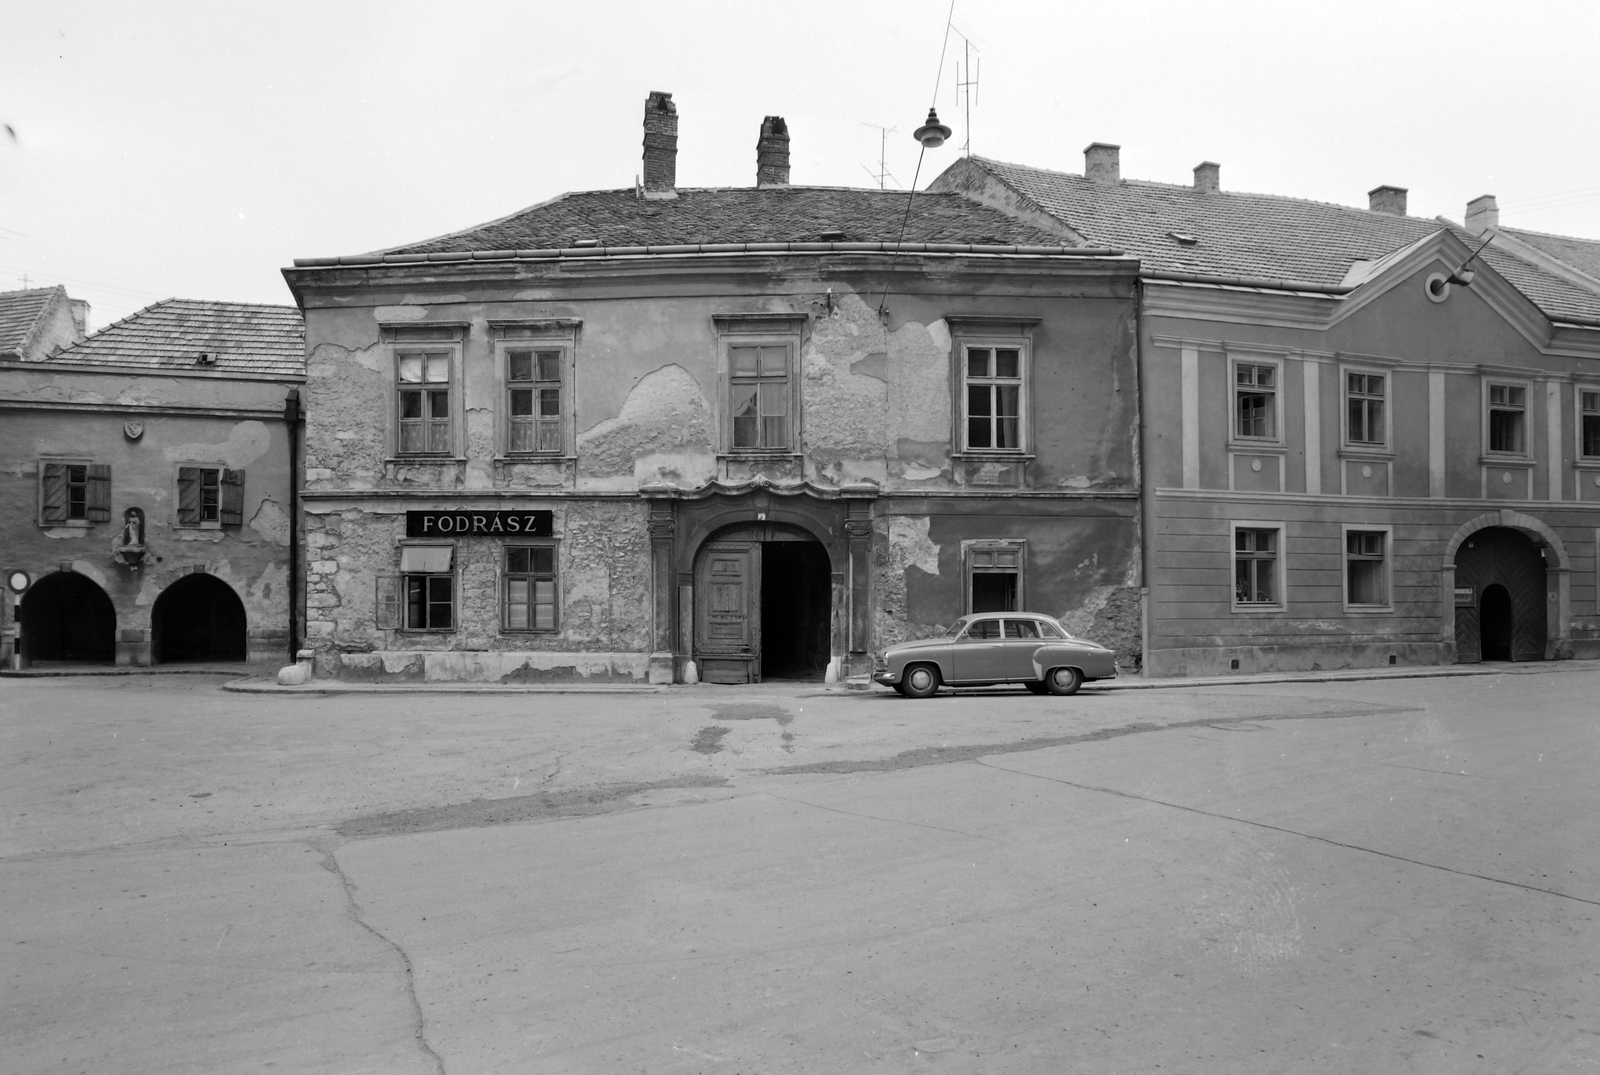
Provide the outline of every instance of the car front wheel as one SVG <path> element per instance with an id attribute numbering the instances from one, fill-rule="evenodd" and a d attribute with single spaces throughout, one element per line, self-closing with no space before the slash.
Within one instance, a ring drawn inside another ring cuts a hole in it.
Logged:
<path id="1" fill-rule="evenodd" d="M 913 698 L 925 698 L 935 694 L 939 685 L 939 676 L 935 668 L 929 665 L 916 665 L 906 670 L 902 682 L 902 692 L 905 696 Z"/>
<path id="2" fill-rule="evenodd" d="M 1052 669 L 1047 675 L 1045 683 L 1049 693 L 1060 696 L 1074 695 L 1083 683 L 1083 677 L 1077 669 L 1069 667 Z"/>

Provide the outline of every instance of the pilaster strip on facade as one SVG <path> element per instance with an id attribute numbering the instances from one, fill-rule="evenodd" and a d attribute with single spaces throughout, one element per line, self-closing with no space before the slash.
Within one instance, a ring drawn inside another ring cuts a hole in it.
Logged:
<path id="1" fill-rule="evenodd" d="M 1305 489 L 1308 495 L 1319 495 L 1322 491 L 1322 448 L 1320 393 L 1320 365 L 1310 362 L 1301 362 L 1304 402 L 1304 424 Z"/>
<path id="2" fill-rule="evenodd" d="M 1562 385 L 1560 381 L 1552 380 L 1546 382 L 1547 440 L 1548 462 L 1548 500 L 1559 501 L 1564 499 L 1563 462 L 1563 418 L 1561 404 Z"/>
<path id="3" fill-rule="evenodd" d="M 1187 489 L 1198 489 L 1200 485 L 1199 373 L 1198 368 L 1198 348 L 1186 346 L 1181 351 L 1182 456 L 1183 487 Z"/>
<path id="4" fill-rule="evenodd" d="M 1429 497 L 1434 498 L 1444 498 L 1446 494 L 1446 431 L 1445 419 L 1446 377 L 1444 371 L 1430 370 L 1428 374 L 1429 400 L 1428 426 L 1429 440 Z"/>

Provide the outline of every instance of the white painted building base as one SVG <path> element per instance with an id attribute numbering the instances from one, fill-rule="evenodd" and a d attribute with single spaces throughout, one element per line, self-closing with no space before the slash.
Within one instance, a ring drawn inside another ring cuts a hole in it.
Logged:
<path id="1" fill-rule="evenodd" d="M 521 651 L 381 651 L 377 652 L 325 654 L 318 658 L 315 674 L 345 681 L 380 682 L 562 683 L 581 682 L 643 682 L 649 680 L 651 669 L 650 654 L 634 653 Z"/>

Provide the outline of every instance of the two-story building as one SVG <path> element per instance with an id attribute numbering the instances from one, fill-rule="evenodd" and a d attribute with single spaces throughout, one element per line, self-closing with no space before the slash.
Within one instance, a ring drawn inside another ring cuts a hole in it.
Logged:
<path id="1" fill-rule="evenodd" d="M 949 169 L 930 188 L 960 193 L 1070 241 L 1116 245 L 1142 259 L 1140 340 L 1146 474 L 1143 507 L 1149 601 L 1144 658 L 1151 675 L 1600 656 L 1600 288 L 1580 268 L 1597 244 L 1529 233 L 1495 234 L 1492 197 L 1470 205 L 1466 227 L 1406 215 L 1406 190 L 1378 186 L 1364 209 L 1221 189 L 1218 165 L 1205 161 L 1186 185 L 1124 180 L 1116 145 L 1088 146 L 1082 175 L 968 157 Z"/>
<path id="2" fill-rule="evenodd" d="M 677 112 L 669 94 L 646 101 L 643 181 L 633 189 L 570 193 L 475 228 L 366 255 L 298 260 L 284 274 L 307 323 L 306 451 L 307 633 L 321 675 L 518 682 L 575 676 L 668 682 L 691 673 L 719 683 L 866 672 L 874 647 L 939 631 L 968 610 L 1026 608 L 1054 613 L 1137 661 L 1140 643 L 1135 259 L 1070 242 L 959 196 L 789 185 L 789 131 L 778 116 L 761 125 L 755 187 L 679 189 L 675 184 Z"/>
<path id="3" fill-rule="evenodd" d="M 299 313 L 291 307 L 167 299 L 36 360 L 0 359 L 0 540 L 5 580 L 3 659 L 23 665 L 75 662 L 139 665 L 199 660 L 283 662 L 291 658 L 294 609 L 294 445 L 305 353 Z"/>

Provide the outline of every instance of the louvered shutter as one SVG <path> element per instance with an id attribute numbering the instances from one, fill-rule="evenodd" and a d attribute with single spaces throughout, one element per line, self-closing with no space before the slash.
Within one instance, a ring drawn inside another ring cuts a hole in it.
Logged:
<path id="1" fill-rule="evenodd" d="M 200 481 L 201 469 L 194 467 L 180 467 L 178 479 L 178 497 L 177 516 L 180 525 L 200 525 Z"/>
<path id="2" fill-rule="evenodd" d="M 46 523 L 65 523 L 68 518 L 67 468 L 65 464 L 53 463 L 44 463 L 42 467 L 41 486 L 42 490 L 41 509 L 41 522 Z"/>
<path id="3" fill-rule="evenodd" d="M 398 630 L 401 626 L 401 577 L 396 575 L 377 576 L 376 584 L 375 623 L 376 628 L 382 630 Z"/>
<path id="4" fill-rule="evenodd" d="M 89 522 L 105 522 L 110 520 L 111 512 L 111 466 L 102 464 L 90 464 L 87 469 L 86 517 Z"/>
<path id="5" fill-rule="evenodd" d="M 244 491 L 245 472 L 241 470 L 223 470 L 221 478 L 220 511 L 220 523 L 225 526 L 241 526 L 243 519 Z"/>

